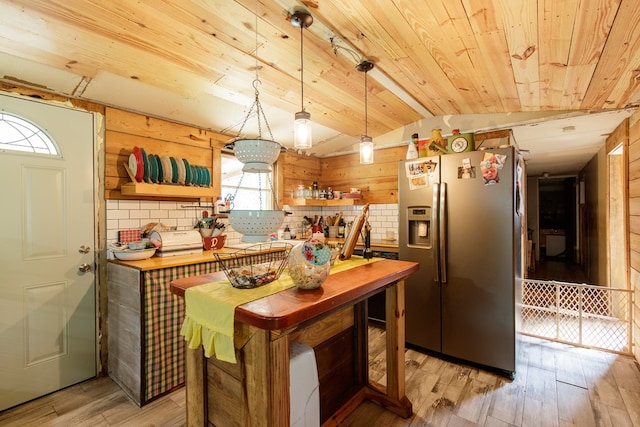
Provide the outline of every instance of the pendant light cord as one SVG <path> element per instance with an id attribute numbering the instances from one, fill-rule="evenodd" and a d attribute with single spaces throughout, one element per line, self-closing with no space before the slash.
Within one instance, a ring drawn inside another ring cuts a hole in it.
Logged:
<path id="1" fill-rule="evenodd" d="M 258 0 L 256 0 L 255 5 L 255 15 L 254 13 L 255 19 L 255 81 L 259 81 L 258 70 L 258 48 L 259 44 L 258 35 Z M 256 86 L 254 83 L 254 87 L 256 87 Z M 256 88 L 256 92 L 257 92 L 257 88 Z"/>
<path id="2" fill-rule="evenodd" d="M 254 53 L 255 61 L 255 78 L 253 81 L 252 85 L 254 89 L 255 99 L 243 121 L 235 138 L 239 138 L 255 107 L 256 113 L 258 133 L 258 138 L 262 139 L 262 128 L 261 117 L 263 118 L 271 140 L 274 140 L 273 134 L 259 99 L 259 91 L 258 86 L 262 83 L 259 78 L 259 61 L 258 50 L 259 46 L 258 29 L 258 7 L 259 1 L 256 0 L 256 4 L 254 16 L 255 16 L 255 49 Z"/>
<path id="3" fill-rule="evenodd" d="M 301 49 L 300 47 L 301 67 L 301 111 L 305 112 L 304 105 L 304 70 L 303 49 L 303 43 L 304 37 L 303 33 L 304 29 L 304 25 L 300 24 L 301 39 L 300 43 Z"/>
<path id="4" fill-rule="evenodd" d="M 368 98 L 367 81 L 367 77 L 368 71 L 364 71 L 365 79 L 365 136 L 368 136 Z"/>

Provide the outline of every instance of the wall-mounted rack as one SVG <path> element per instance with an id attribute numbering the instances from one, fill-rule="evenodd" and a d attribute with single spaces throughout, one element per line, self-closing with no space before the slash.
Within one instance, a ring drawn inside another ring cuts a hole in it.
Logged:
<path id="1" fill-rule="evenodd" d="M 134 175 L 125 162 L 124 166 L 131 180 L 129 183 L 122 184 L 120 190 L 122 195 L 131 196 L 163 197 L 178 198 L 212 198 L 215 197 L 213 187 L 206 187 L 190 186 L 174 184 L 158 184 L 142 182 L 137 182 Z"/>

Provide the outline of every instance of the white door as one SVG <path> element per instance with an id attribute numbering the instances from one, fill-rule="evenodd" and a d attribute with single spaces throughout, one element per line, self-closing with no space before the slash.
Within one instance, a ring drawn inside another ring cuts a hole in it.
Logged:
<path id="1" fill-rule="evenodd" d="M 95 376 L 96 372 L 96 339 L 95 316 L 93 147 L 94 136 L 93 114 L 0 94 L 0 114 L 9 113 L 24 119 L 45 130 L 57 146 L 58 154 L 40 154 L 12 151 L 0 145 L 0 223 L 0 377 L 0 411 Z M 20 135 L 28 136 L 22 129 Z"/>

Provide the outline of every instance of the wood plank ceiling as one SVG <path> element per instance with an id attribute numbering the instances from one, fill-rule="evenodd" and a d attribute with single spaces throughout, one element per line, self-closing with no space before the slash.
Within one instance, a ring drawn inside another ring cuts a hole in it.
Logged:
<path id="1" fill-rule="evenodd" d="M 188 100 L 223 91 L 252 100 L 255 92 L 251 84 L 258 64 L 260 103 L 291 114 L 300 110 L 300 30 L 290 25 L 289 16 L 297 7 L 310 11 L 315 23 L 304 33 L 304 106 L 317 124 L 357 140 L 364 129 L 364 81 L 354 64 L 365 58 L 375 62 L 377 73 L 385 75 L 387 80 L 368 74 L 368 133 L 374 138 L 423 119 L 429 113 L 434 116 L 488 113 L 616 109 L 628 106 L 640 88 L 640 8 L 635 0 L 264 0 L 1 0 L 0 5 L 0 52 L 69 72 L 81 78 L 68 95 L 84 98 L 99 75 L 104 72 L 159 88 Z M 233 124 L 195 119 L 192 124 L 234 135 L 242 121 L 240 116 Z M 36 78 L 4 75 L 3 79 L 48 88 Z M 405 102 L 393 86 L 398 86 L 414 100 Z M 126 108 L 126 93 L 121 93 L 122 107 Z M 338 46 L 336 54 L 328 38 Z"/>

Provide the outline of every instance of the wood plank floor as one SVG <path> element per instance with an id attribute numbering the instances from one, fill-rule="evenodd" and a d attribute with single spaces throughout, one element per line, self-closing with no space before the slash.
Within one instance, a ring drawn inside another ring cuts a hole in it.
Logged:
<path id="1" fill-rule="evenodd" d="M 546 259 L 538 261 L 538 262 L 534 271 L 530 271 L 527 278 L 539 280 L 552 280 L 576 283 L 598 284 L 589 279 L 589 278 L 580 266 L 569 261 L 560 259 Z"/>
<path id="2" fill-rule="evenodd" d="M 523 344 L 515 380 L 510 380 L 483 369 L 449 362 L 411 349 L 406 351 L 406 384 L 408 397 L 413 403 L 414 415 L 408 419 L 399 418 L 376 404 L 365 402 L 344 422 L 344 426 L 386 427 L 393 426 L 484 426 L 488 427 L 501 426 L 609 426 L 613 427 L 640 426 L 640 369 L 633 358 L 592 350 L 578 348 L 523 336 Z M 183 426 L 185 422 L 185 389 L 180 389 L 141 408 L 132 403 L 109 377 L 88 381 L 0 413 L 0 426 Z M 369 332 L 371 353 L 370 368 L 372 378 L 382 378 L 384 374 L 384 331 L 371 326 Z"/>

